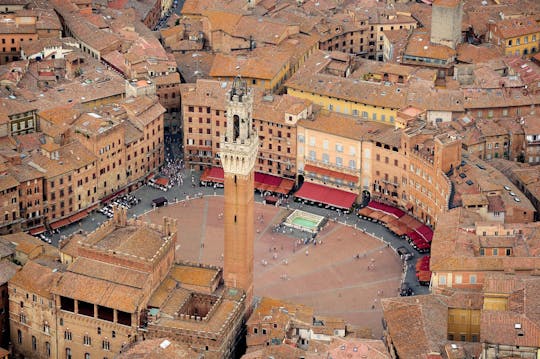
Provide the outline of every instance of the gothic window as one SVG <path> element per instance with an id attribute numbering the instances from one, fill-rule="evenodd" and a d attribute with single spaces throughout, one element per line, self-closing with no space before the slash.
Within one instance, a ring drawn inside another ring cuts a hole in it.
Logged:
<path id="1" fill-rule="evenodd" d="M 240 131 L 240 120 L 238 115 L 234 115 L 233 120 L 233 140 L 235 140 L 239 137 Z"/>

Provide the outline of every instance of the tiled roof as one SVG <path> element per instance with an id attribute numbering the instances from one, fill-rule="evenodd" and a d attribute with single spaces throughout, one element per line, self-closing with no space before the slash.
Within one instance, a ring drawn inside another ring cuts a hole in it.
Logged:
<path id="1" fill-rule="evenodd" d="M 379 83 L 335 76 L 322 73 L 322 71 L 331 60 L 327 54 L 321 51 L 316 51 L 296 73 L 286 82 L 286 86 L 293 89 L 322 95 L 369 105 L 398 109 L 402 107 L 406 104 L 407 94 L 407 87 L 400 85 L 387 85 Z"/>
<path id="2" fill-rule="evenodd" d="M 87 258 L 80 256 L 69 266 L 68 270 L 71 272 L 89 277 L 95 278 L 140 289 L 144 288 L 150 278 L 149 273 L 142 272 L 137 270 Z"/>
<path id="3" fill-rule="evenodd" d="M 461 0 L 434 0 L 432 5 L 434 6 L 447 7 L 455 7 L 461 3 Z"/>
<path id="4" fill-rule="evenodd" d="M 143 359 L 174 359 L 195 358 L 199 355 L 193 350 L 187 344 L 176 342 L 171 339 L 162 338 L 160 339 L 147 339 L 143 341 L 140 341 L 114 358 L 119 359 L 132 359 L 136 358 Z"/>
<path id="5" fill-rule="evenodd" d="M 501 20 L 495 24 L 495 26 L 501 34 L 502 38 L 507 39 L 536 33 L 540 33 L 540 26 L 533 17 L 526 17 L 522 18 L 513 18 Z"/>
<path id="6" fill-rule="evenodd" d="M 430 34 L 424 29 L 419 30 L 415 30 L 411 36 L 410 35 L 409 41 L 405 50 L 405 55 L 414 56 L 425 58 L 437 59 L 445 61 L 450 59 L 456 55 L 456 51 L 451 48 L 446 46 L 433 43 L 430 42 Z"/>
<path id="7" fill-rule="evenodd" d="M 164 242 L 162 237 L 162 233 L 156 230 L 145 227 L 133 226 L 130 225 L 125 227 L 119 227 L 110 233 L 103 237 L 88 237 L 83 240 L 84 244 L 91 246 L 94 250 L 109 251 L 113 251 L 120 255 L 124 255 L 129 256 L 130 260 L 136 261 L 137 260 L 148 262 L 152 261 L 156 253 L 158 253 Z"/>
<path id="8" fill-rule="evenodd" d="M 392 339 L 393 344 L 399 357 L 408 358 L 422 358 L 426 355 L 433 352 L 439 352 L 446 339 L 447 330 L 448 308 L 442 297 L 434 295 L 421 295 L 423 296 L 392 298 L 386 298 L 381 300 L 385 320 L 387 324 L 387 329 Z"/>
<path id="9" fill-rule="evenodd" d="M 229 291 L 226 287 L 221 301 L 214 309 L 212 315 L 208 317 L 208 320 L 204 321 L 187 320 L 177 319 L 176 314 L 186 295 L 190 293 L 184 289 L 173 289 L 173 295 L 169 297 L 168 301 L 174 300 L 175 293 L 184 293 L 179 301 L 174 301 L 174 305 L 169 306 L 167 301 L 161 309 L 162 313 L 167 314 L 161 316 L 154 324 L 166 327 L 172 330 L 181 329 L 189 332 L 196 331 L 204 331 L 211 335 L 224 335 L 225 329 L 231 320 L 238 316 L 243 307 L 242 303 L 238 298 L 229 296 Z"/>
<path id="10" fill-rule="evenodd" d="M 0 286 L 8 282 L 15 274 L 20 268 L 20 267 L 9 260 L 0 260 Z"/>
<path id="11" fill-rule="evenodd" d="M 97 157 L 88 150 L 77 141 L 75 141 L 59 148 L 59 160 L 53 160 L 44 156 L 39 154 L 35 154 L 26 161 L 26 163 L 39 171 L 44 170 L 48 179 L 86 166 L 96 161 Z"/>
<path id="12" fill-rule="evenodd" d="M 532 115 L 524 117 L 523 120 L 523 124 L 522 124 L 525 135 L 540 135 L 540 119 L 539 115 L 535 114 L 537 115 Z"/>
<path id="13" fill-rule="evenodd" d="M 125 124 L 125 134 L 124 141 L 126 145 L 128 145 L 142 138 L 143 136 L 143 131 L 139 130 L 131 121 L 126 121 Z"/>
<path id="14" fill-rule="evenodd" d="M 206 17 L 210 23 L 210 27 L 211 31 L 222 31 L 232 35 L 235 27 L 238 22 L 242 19 L 244 15 L 240 12 L 236 12 L 220 10 L 216 9 L 202 11 L 202 15 Z"/>
<path id="15" fill-rule="evenodd" d="M 16 180 L 14 176 L 10 175 L 0 175 L 0 191 L 8 189 L 17 187 L 19 185 L 19 181 Z"/>
<path id="16" fill-rule="evenodd" d="M 255 315 L 251 315 L 251 316 L 247 323 L 254 322 L 258 322 L 260 318 L 264 318 L 264 316 L 273 315 L 271 314 L 277 315 L 278 313 L 287 314 L 287 316 L 285 317 L 280 316 L 281 320 L 286 321 L 291 320 L 291 318 L 305 325 L 310 325 L 313 323 L 314 311 L 312 307 L 306 306 L 301 304 L 297 304 L 278 299 L 266 297 L 263 297 L 254 311 Z M 287 313 L 284 312 L 281 308 L 285 309 Z"/>
<path id="17" fill-rule="evenodd" d="M 300 120 L 297 124 L 297 126 L 338 136 L 356 140 L 364 140 L 379 141 L 394 146 L 399 146 L 401 135 L 398 131 L 397 135 L 393 126 L 366 120 L 362 120 L 357 117 L 351 116 L 329 111 L 321 111 L 314 114 L 313 119 Z"/>
<path id="18" fill-rule="evenodd" d="M 505 212 L 505 208 L 504 203 L 501 197 L 502 196 L 495 195 L 497 196 L 489 195 L 491 196 L 487 196 L 488 204 L 488 211 L 491 212 L 498 212 L 500 213 Z"/>
<path id="19" fill-rule="evenodd" d="M 540 251 L 540 240 L 538 232 L 538 224 L 534 223 L 522 224 L 505 224 L 504 228 L 511 232 L 521 230 L 523 238 L 527 238 L 527 245 L 522 241 L 517 240 L 505 242 L 505 247 L 511 244 L 514 252 L 514 256 L 482 256 L 478 254 L 482 238 L 482 233 L 475 233 L 476 223 L 485 223 L 483 218 L 472 209 L 456 208 L 449 211 L 443 216 L 439 217 L 433 238 L 430 265 L 432 271 L 500 271 L 510 268 L 519 268 L 525 270 L 533 270 L 540 266 L 540 260 L 536 256 Z M 502 240 L 508 240 L 507 236 L 503 236 Z M 452 252 L 452 256 L 447 255 Z"/>
<path id="20" fill-rule="evenodd" d="M 290 54 L 279 50 L 271 51 L 264 47 L 262 48 L 257 48 L 250 52 L 240 55 L 228 55 L 219 53 L 215 56 L 214 61 L 210 70 L 209 75 L 215 78 L 229 78 L 239 76 L 247 78 L 263 79 L 269 81 L 278 75 L 280 71 L 288 62 Z"/>
<path id="21" fill-rule="evenodd" d="M 177 286 L 178 282 L 169 277 L 166 277 L 154 291 L 151 295 L 149 300 L 147 304 L 148 307 L 157 308 L 161 308 L 164 304 L 169 298 L 169 294 L 173 292 L 173 291 Z M 185 290 L 186 296 L 187 297 L 188 290 Z"/>
<path id="22" fill-rule="evenodd" d="M 24 289 L 31 293 L 35 293 L 43 297 L 52 298 L 51 290 L 60 277 L 60 273 L 46 266 L 41 265 L 33 261 L 29 261 L 24 265 L 22 269 L 15 274 L 9 281 L 10 285 L 14 285 Z"/>
<path id="23" fill-rule="evenodd" d="M 483 311 L 481 317 L 481 327 L 480 340 L 490 343 L 494 343 L 502 345 L 520 346 L 527 347 L 537 347 L 540 340 L 540 328 L 539 323 L 534 322 L 520 314 L 507 311 Z M 520 325 L 521 329 L 516 329 L 516 324 Z"/>
<path id="24" fill-rule="evenodd" d="M 219 271 L 219 270 L 211 268 L 189 266 L 185 265 L 176 265 L 171 268 L 170 274 L 171 278 L 183 284 L 189 285 L 204 286 L 210 287 L 213 281 L 216 277 Z"/>
<path id="25" fill-rule="evenodd" d="M 39 171 L 25 163 L 11 166 L 8 170 L 10 174 L 14 177 L 21 183 L 37 179 L 44 177 L 43 173 Z"/>
<path id="26" fill-rule="evenodd" d="M 9 241 L 4 239 L 0 236 L 0 259 L 4 259 L 4 258 L 12 256 L 15 252 L 15 245 Z"/>
<path id="27" fill-rule="evenodd" d="M 500 48 L 492 45 L 488 43 L 480 45 L 474 45 L 466 43 L 458 44 L 457 51 L 457 59 L 459 62 L 470 63 L 481 63 L 486 62 L 490 60 L 496 59 L 501 57 L 502 53 Z"/>
<path id="28" fill-rule="evenodd" d="M 127 285 L 118 284 L 104 280 L 70 272 L 65 272 L 56 285 L 52 288 L 52 292 L 56 294 L 77 300 L 80 300 L 110 308 L 117 309 L 129 313 L 134 313 L 138 308 L 144 296 L 144 291 Z"/>
<path id="29" fill-rule="evenodd" d="M 243 16 L 236 24 L 235 28 L 233 30 L 233 35 L 248 39 L 251 37 L 259 44 L 263 43 L 277 45 L 281 43 L 286 38 L 298 32 L 298 28 L 289 25 L 285 23 L 280 19 L 271 19 L 267 17 Z"/>
<path id="30" fill-rule="evenodd" d="M 328 346 L 328 351 L 327 351 L 329 358 L 338 359 L 350 359 L 348 358 L 356 359 L 360 358 L 371 359 L 387 359 L 391 358 L 385 345 L 382 340 L 347 338 L 343 338 L 335 337 Z"/>
<path id="31" fill-rule="evenodd" d="M 165 109 L 158 101 L 157 97 L 153 97 L 143 96 L 144 97 L 129 98 L 121 104 L 128 114 L 128 118 L 139 130 L 143 130 L 148 125 L 165 113 Z"/>
<path id="32" fill-rule="evenodd" d="M 270 101 L 264 99 L 254 102 L 253 109 L 253 118 L 274 123 L 285 124 L 285 115 L 286 113 L 294 115 L 310 106 L 311 102 L 307 100 L 295 98 L 295 97 L 286 94 L 281 96 L 277 95 L 272 95 L 273 99 Z M 293 111 L 296 109 L 298 112 Z"/>

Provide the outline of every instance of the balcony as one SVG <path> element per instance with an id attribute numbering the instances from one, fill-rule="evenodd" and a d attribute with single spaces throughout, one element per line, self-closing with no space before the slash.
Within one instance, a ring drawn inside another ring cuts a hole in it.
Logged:
<path id="1" fill-rule="evenodd" d="M 359 169 L 351 169 L 350 167 L 340 166 L 334 164 L 316 160 L 313 160 L 306 157 L 304 160 L 306 165 L 307 164 L 334 171 L 340 172 L 345 174 L 349 174 L 355 176 L 360 176 L 361 174 L 361 170 Z"/>
<path id="2" fill-rule="evenodd" d="M 392 181 L 381 179 L 380 182 L 381 182 L 388 185 L 392 185 L 396 188 L 400 187 L 399 186 L 399 184 L 397 183 L 392 182 Z"/>

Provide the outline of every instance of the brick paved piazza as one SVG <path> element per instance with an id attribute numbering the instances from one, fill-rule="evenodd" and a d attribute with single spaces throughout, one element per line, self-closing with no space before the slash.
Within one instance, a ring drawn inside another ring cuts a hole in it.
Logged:
<path id="1" fill-rule="evenodd" d="M 349 322 L 358 326 L 371 328 L 375 337 L 380 337 L 382 333 L 380 297 L 395 296 L 399 285 L 402 271 L 400 261 L 393 251 L 380 241 L 348 226 L 331 222 L 316 238 L 323 240 L 321 245 L 304 245 L 294 248 L 298 238 L 285 234 L 276 234 L 271 229 L 289 213 L 287 209 L 255 203 L 255 217 L 263 216 L 263 222 L 256 220 L 255 251 L 255 295 L 278 298 L 313 306 L 317 314 L 343 317 Z M 223 238 L 223 224 L 219 214 L 223 212 L 223 196 L 210 196 L 183 203 L 171 204 L 141 216 L 142 219 L 161 224 L 163 215 L 178 219 L 178 233 L 177 255 L 178 259 L 222 266 Z M 374 263 L 374 270 L 368 270 L 369 263 Z M 360 253 L 360 259 L 353 258 Z M 275 252 L 278 259 L 273 259 Z"/>

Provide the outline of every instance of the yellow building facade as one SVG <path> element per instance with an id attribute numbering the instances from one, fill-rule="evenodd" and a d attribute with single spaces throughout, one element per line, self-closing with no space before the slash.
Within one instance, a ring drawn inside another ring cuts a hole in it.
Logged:
<path id="1" fill-rule="evenodd" d="M 507 56 L 529 56 L 539 51 L 540 37 L 540 25 L 532 18 L 513 18 L 509 19 L 506 19 L 494 24 L 490 24 L 490 29 L 488 35 L 492 42 L 501 48 Z"/>

